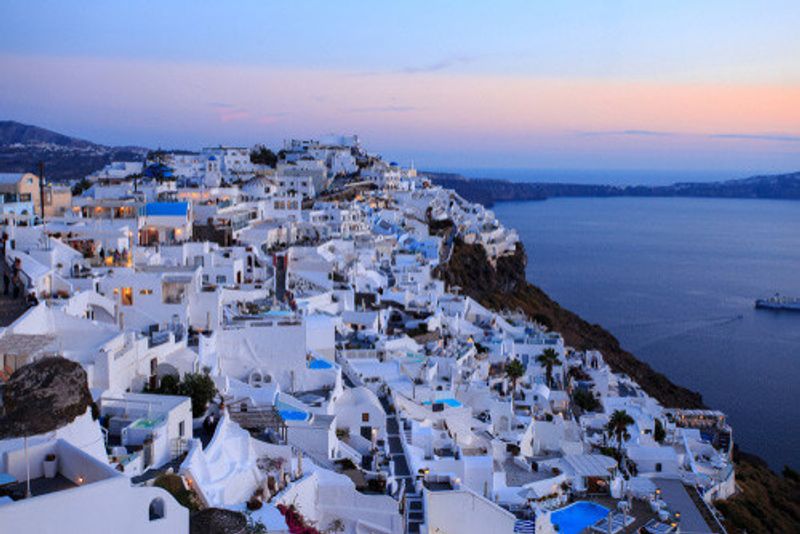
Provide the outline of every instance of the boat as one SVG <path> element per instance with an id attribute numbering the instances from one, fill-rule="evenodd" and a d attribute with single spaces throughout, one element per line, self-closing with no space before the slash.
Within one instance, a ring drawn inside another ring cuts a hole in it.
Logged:
<path id="1" fill-rule="evenodd" d="M 755 302 L 755 308 L 760 309 L 780 310 L 795 311 L 800 312 L 800 298 L 796 297 L 786 297 L 776 293 L 774 296 L 764 299 L 757 299 Z"/>

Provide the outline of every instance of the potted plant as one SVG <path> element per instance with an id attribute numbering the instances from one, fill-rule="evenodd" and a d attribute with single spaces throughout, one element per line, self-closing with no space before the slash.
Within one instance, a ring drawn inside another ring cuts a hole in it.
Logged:
<path id="1" fill-rule="evenodd" d="M 57 457 L 54 453 L 50 453 L 45 456 L 43 463 L 43 467 L 44 477 L 50 479 L 55 478 L 57 471 Z"/>

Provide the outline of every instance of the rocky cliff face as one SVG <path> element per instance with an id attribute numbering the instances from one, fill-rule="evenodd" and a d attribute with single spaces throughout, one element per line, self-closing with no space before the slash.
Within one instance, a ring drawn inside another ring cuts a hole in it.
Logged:
<path id="1" fill-rule="evenodd" d="M 587 322 L 574 313 L 563 308 L 539 288 L 525 280 L 526 255 L 521 244 L 514 255 L 502 258 L 493 267 L 481 246 L 464 244 L 456 239 L 450 261 L 438 269 L 437 275 L 450 286 L 459 286 L 463 292 L 488 307 L 497 310 L 520 310 L 535 320 L 561 333 L 569 345 L 579 349 L 596 349 L 602 352 L 605 359 L 614 370 L 629 375 L 665 407 L 699 408 L 704 407 L 700 394 L 674 384 L 667 378 L 623 349 L 615 337 L 598 325 Z M 718 509 L 724 513 L 727 532 L 800 532 L 800 474 L 787 468 L 783 476 L 775 475 L 760 458 L 737 451 L 735 455 L 739 493 L 724 502 L 717 503 Z"/>
<path id="2" fill-rule="evenodd" d="M 595 349 L 602 352 L 605 359 L 614 371 L 626 374 L 639 383 L 645 391 L 667 407 L 699 408 L 704 406 L 701 395 L 673 383 L 666 377 L 624 350 L 617 339 L 599 325 L 589 323 L 551 299 L 544 291 L 530 283 L 525 278 L 526 255 L 521 243 L 514 255 L 500 258 L 494 267 L 489 261 L 482 246 L 466 244 L 456 239 L 449 263 L 438 270 L 438 276 L 450 286 L 460 286 L 464 294 L 468 295 L 487 307 L 497 310 L 518 310 L 540 323 L 562 334 L 567 344 L 581 350 Z"/>
<path id="3" fill-rule="evenodd" d="M 20 368 L 13 374 L 3 390 L 3 406 L 5 413 L 0 419 L 0 439 L 34 435 L 48 432 L 64 426 L 85 413 L 87 408 L 92 404 L 92 398 L 88 387 L 86 373 L 80 364 L 63 358 L 44 358 Z"/>

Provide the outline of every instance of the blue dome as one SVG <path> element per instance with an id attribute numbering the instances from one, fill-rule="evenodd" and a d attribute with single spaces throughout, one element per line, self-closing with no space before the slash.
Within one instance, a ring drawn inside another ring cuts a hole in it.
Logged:
<path id="1" fill-rule="evenodd" d="M 217 159 L 215 155 L 211 155 L 208 159 L 210 161 L 216 161 Z"/>

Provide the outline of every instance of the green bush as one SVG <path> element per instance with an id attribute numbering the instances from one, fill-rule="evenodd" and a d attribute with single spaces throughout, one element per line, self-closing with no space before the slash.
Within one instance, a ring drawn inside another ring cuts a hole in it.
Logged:
<path id="1" fill-rule="evenodd" d="M 589 412 L 598 411 L 600 408 L 600 403 L 590 391 L 583 389 L 576 389 L 572 396 L 572 402 L 584 411 Z"/>
<path id="2" fill-rule="evenodd" d="M 217 391 L 213 381 L 209 375 L 205 373 L 187 373 L 181 383 L 176 378 L 170 375 L 162 377 L 158 387 L 154 389 L 145 386 L 144 392 L 157 394 L 186 396 L 191 398 L 193 417 L 201 417 L 205 412 L 210 402 L 213 401 Z"/>

